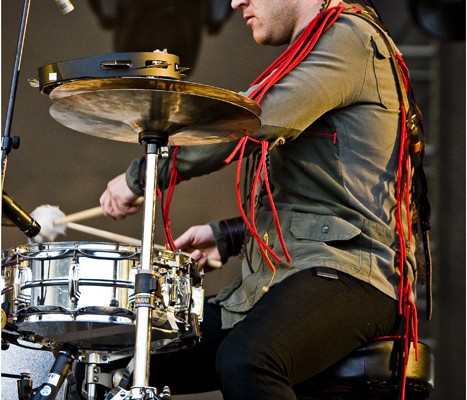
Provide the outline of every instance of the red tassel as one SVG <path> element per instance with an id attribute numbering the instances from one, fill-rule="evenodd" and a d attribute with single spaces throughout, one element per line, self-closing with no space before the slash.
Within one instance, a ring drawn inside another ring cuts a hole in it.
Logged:
<path id="1" fill-rule="evenodd" d="M 293 43 L 250 85 L 252 86 L 258 84 L 260 85 L 248 96 L 259 103 L 269 88 L 282 78 L 304 59 L 314 47 L 322 33 L 328 29 L 338 18 L 341 12 L 345 10 L 345 6 L 337 6 L 328 9 L 321 13 L 314 19 L 310 23 Z"/>

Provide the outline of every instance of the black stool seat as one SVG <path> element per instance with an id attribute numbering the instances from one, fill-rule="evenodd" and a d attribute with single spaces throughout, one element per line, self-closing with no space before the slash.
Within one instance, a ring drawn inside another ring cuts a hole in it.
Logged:
<path id="1" fill-rule="evenodd" d="M 294 387 L 299 400 L 329 399 L 396 400 L 400 383 L 401 354 L 399 350 L 402 344 L 401 340 L 384 339 L 372 342 L 359 348 L 344 359 L 322 373 Z M 418 361 L 415 360 L 415 350 L 411 348 L 407 367 L 406 400 L 412 400 L 427 399 L 434 388 L 434 359 L 430 347 L 423 343 L 418 343 Z"/>

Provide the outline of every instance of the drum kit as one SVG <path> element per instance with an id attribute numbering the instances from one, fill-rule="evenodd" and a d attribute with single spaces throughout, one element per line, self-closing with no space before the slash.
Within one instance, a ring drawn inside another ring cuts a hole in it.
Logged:
<path id="1" fill-rule="evenodd" d="M 87 134 L 118 141 L 142 144 L 146 160 L 143 228 L 141 246 L 115 242 L 49 242 L 31 243 L 2 251 L 1 272 L 4 284 L 2 294 L 2 345 L 19 339 L 38 345 L 54 354 L 55 360 L 45 383 L 34 388 L 26 373 L 18 383 L 19 399 L 54 399 L 76 362 L 85 366 L 83 384 L 77 391 L 80 397 L 95 400 L 104 392 L 105 399 L 171 399 L 170 388 L 157 389 L 148 385 L 151 354 L 174 351 L 195 345 L 201 335 L 200 325 L 203 315 L 202 273 L 198 271 L 196 261 L 184 253 L 155 246 L 156 196 L 159 160 L 167 156 L 169 146 L 189 146 L 227 142 L 255 132 L 260 126 L 260 107 L 253 101 L 239 94 L 219 88 L 183 81 L 178 57 L 163 51 L 144 53 L 112 53 L 52 64 L 39 68 L 38 88 L 51 100 L 50 115 L 66 127 Z M 130 360 L 126 369 L 110 377 L 100 367 L 125 358 Z"/>

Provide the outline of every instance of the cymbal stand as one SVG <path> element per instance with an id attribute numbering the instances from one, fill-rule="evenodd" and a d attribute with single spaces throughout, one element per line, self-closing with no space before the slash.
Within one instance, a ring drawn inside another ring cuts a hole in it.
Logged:
<path id="1" fill-rule="evenodd" d="M 131 399 L 136 400 L 149 398 L 154 399 L 154 390 L 148 389 L 150 360 L 151 325 L 152 311 L 154 307 L 154 293 L 157 283 L 155 271 L 153 271 L 153 246 L 155 234 L 157 187 L 158 166 L 159 156 L 165 157 L 167 153 L 164 149 L 168 141 L 168 135 L 162 132 L 144 131 L 139 133 L 139 142 L 145 145 L 146 159 L 146 171 L 143 231 L 140 264 L 135 279 L 136 336 L 135 341 L 135 365 L 133 379 L 133 385 L 131 389 Z M 147 398 L 146 393 L 151 396 Z"/>
<path id="2" fill-rule="evenodd" d="M 4 133 L 2 139 L 1 149 L 2 154 L 1 163 L 1 186 L 3 190 L 6 171 L 7 161 L 7 157 L 12 148 L 16 150 L 19 146 L 19 137 L 15 135 L 12 139 L 10 135 L 17 89 L 23 51 L 26 32 L 26 29 L 28 22 L 31 0 L 25 0 L 23 8 L 23 12 L 21 21 L 16 53 L 9 99 L 7 113 L 5 120 L 5 124 Z"/>

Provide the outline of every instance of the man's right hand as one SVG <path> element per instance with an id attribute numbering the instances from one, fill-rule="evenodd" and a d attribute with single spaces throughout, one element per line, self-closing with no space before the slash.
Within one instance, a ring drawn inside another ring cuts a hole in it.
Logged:
<path id="1" fill-rule="evenodd" d="M 142 205 L 140 202 L 135 203 L 138 196 L 130 190 L 126 182 L 125 172 L 124 174 L 119 175 L 110 181 L 109 182 L 106 189 L 100 197 L 100 204 L 104 214 L 105 215 L 114 219 L 125 218 L 126 216 L 135 214 L 141 209 Z"/>
<path id="2" fill-rule="evenodd" d="M 176 248 L 188 252 L 193 259 L 197 261 L 197 265 L 198 269 L 206 269 L 208 271 L 214 268 L 214 269 L 222 267 L 222 264 L 220 260 L 220 255 L 217 247 L 216 247 L 214 235 L 211 227 L 207 224 L 205 225 L 197 225 L 189 228 L 180 236 L 174 241 Z"/>

